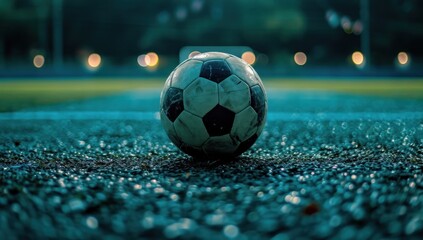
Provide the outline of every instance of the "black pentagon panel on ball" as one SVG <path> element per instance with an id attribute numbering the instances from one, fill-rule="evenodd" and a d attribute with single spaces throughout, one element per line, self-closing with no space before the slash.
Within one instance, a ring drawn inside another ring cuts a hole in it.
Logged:
<path id="1" fill-rule="evenodd" d="M 235 113 L 228 109 L 220 105 L 216 105 L 213 109 L 208 112 L 203 118 L 203 122 L 210 136 L 221 136 L 230 132 L 233 125 L 234 120 L 235 116 Z"/>
<path id="2" fill-rule="evenodd" d="M 174 122 L 184 109 L 183 100 L 183 91 L 184 90 L 172 87 L 167 90 L 167 91 L 165 95 L 165 98 L 163 102 L 163 110 L 167 117 L 173 122 Z"/>
<path id="3" fill-rule="evenodd" d="M 259 85 L 256 85 L 250 88 L 251 96 L 251 107 L 257 112 L 258 116 L 258 121 L 259 123 L 263 121 L 265 116 L 266 103 L 265 96 L 265 95 L 262 89 Z"/>
<path id="4" fill-rule="evenodd" d="M 241 154 L 247 150 L 255 143 L 258 138 L 258 136 L 259 135 L 255 134 L 240 144 L 234 154 L 234 156 L 237 156 Z"/>
<path id="5" fill-rule="evenodd" d="M 206 78 L 206 79 L 219 83 L 228 77 L 232 74 L 230 69 L 227 63 L 223 60 L 209 60 L 204 63 L 201 70 L 200 77 Z"/>

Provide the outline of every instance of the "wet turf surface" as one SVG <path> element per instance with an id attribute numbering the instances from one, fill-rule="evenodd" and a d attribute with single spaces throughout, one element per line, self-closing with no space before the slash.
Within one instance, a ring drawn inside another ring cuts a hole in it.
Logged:
<path id="1" fill-rule="evenodd" d="M 112 238 L 202 238 L 271 239 L 325 238 L 348 239 L 399 238 L 418 239 L 423 233 L 423 104 L 422 100 L 390 99 L 307 92 L 300 93 L 269 91 L 269 111 L 276 113 L 270 115 L 265 130 L 253 148 L 238 159 L 228 161 L 198 162 L 180 153 L 168 140 L 157 119 L 136 120 L 83 120 L 84 112 L 101 111 L 155 111 L 158 106 L 158 92 L 134 93 L 36 109 L 38 111 L 78 111 L 82 118 L 78 120 L 55 119 L 21 120 L 0 120 L 0 231 L 2 239 L 29 238 L 68 238 L 73 239 L 105 237 Z M 332 113 L 323 117 L 318 113 Z"/>

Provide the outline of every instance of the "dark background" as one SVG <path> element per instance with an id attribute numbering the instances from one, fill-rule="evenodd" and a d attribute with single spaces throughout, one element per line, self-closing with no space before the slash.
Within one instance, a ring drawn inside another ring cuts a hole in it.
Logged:
<path id="1" fill-rule="evenodd" d="M 85 56 L 93 51 L 99 53 L 108 67 L 137 67 L 136 56 L 151 51 L 157 52 L 162 59 L 160 68 L 174 67 L 178 62 L 179 50 L 185 46 L 250 46 L 257 55 L 257 66 L 272 68 L 283 68 L 294 64 L 292 59 L 294 52 L 301 51 L 308 55 L 307 67 L 354 67 L 351 61 L 351 53 L 362 49 L 362 37 L 367 23 L 369 27 L 369 46 L 368 67 L 379 69 L 394 69 L 397 53 L 403 51 L 408 53 L 412 61 L 407 70 L 412 72 L 420 67 L 423 61 L 423 51 L 421 45 L 423 41 L 423 2 L 416 0 L 352 0 L 348 1 L 334 0 L 285 0 L 281 1 L 205 0 L 145 0 L 141 1 L 131 0 L 2 0 L 0 4 L 0 69 L 9 69 L 17 67 L 33 68 L 32 59 L 37 54 L 43 54 L 46 60 L 45 67 L 52 67 L 60 57 L 60 66 L 69 67 L 78 67 Z M 368 4 L 369 21 L 365 22 L 362 18 L 365 4 Z M 62 31 L 55 40 L 55 26 Z M 57 42 L 61 45 L 55 50 Z"/>

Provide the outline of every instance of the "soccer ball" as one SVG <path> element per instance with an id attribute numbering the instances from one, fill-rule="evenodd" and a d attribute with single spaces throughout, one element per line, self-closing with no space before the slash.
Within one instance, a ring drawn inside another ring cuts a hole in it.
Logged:
<path id="1" fill-rule="evenodd" d="M 200 54 L 186 60 L 176 67 L 166 81 L 161 93 L 160 110 L 161 122 L 169 138 L 179 149 L 195 158 L 211 159 L 235 157 L 244 152 L 253 145 L 264 128 L 267 111 L 267 100 L 265 90 L 259 76 L 251 66 L 239 58 L 229 54 L 217 52 L 209 52 Z"/>

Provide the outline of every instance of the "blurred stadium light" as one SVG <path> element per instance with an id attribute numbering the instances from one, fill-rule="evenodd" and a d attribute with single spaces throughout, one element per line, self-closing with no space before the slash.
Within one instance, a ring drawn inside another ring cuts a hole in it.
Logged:
<path id="1" fill-rule="evenodd" d="M 34 66 L 37 68 L 42 68 L 45 62 L 45 59 L 43 55 L 39 54 L 35 56 L 34 55 L 33 62 Z"/>
<path id="2" fill-rule="evenodd" d="M 408 54 L 405 52 L 399 52 L 397 56 L 398 62 L 399 64 L 404 65 L 408 64 L 409 60 Z"/>
<path id="3" fill-rule="evenodd" d="M 360 68 L 364 67 L 365 63 L 365 58 L 362 52 L 358 51 L 355 51 L 351 56 L 351 58 L 353 62 L 356 66 Z"/>
<path id="4" fill-rule="evenodd" d="M 159 63 L 159 57 L 157 53 L 153 52 L 150 52 L 146 54 L 142 54 L 137 57 L 137 61 L 139 66 L 144 67 L 148 67 L 151 69 L 153 69 L 157 67 Z"/>
<path id="5" fill-rule="evenodd" d="M 294 60 L 296 64 L 302 66 L 306 64 L 307 60 L 307 55 L 303 52 L 298 52 L 294 54 Z"/>
<path id="6" fill-rule="evenodd" d="M 251 51 L 247 51 L 245 52 L 241 55 L 241 57 L 242 59 L 249 64 L 252 65 L 255 63 L 256 59 L 256 58 L 255 54 Z"/>
<path id="7" fill-rule="evenodd" d="M 402 51 L 398 53 L 395 60 L 395 64 L 398 69 L 403 70 L 407 70 L 410 66 L 411 58 L 407 52 Z"/>
<path id="8" fill-rule="evenodd" d="M 93 53 L 89 55 L 87 59 L 87 67 L 92 70 L 96 69 L 101 66 L 102 59 L 100 55 L 96 53 Z"/>
<path id="9" fill-rule="evenodd" d="M 156 67 L 158 65 L 159 61 L 159 57 L 157 53 L 153 52 L 150 52 L 146 54 L 146 56 L 145 60 L 147 64 L 147 66 L 152 67 Z"/>
<path id="10" fill-rule="evenodd" d="M 142 54 L 137 57 L 137 62 L 139 66 L 143 67 L 147 67 L 148 65 L 146 61 L 146 54 Z"/>

